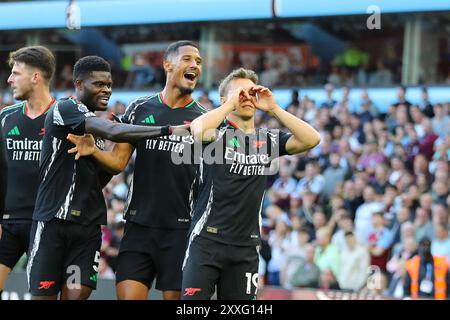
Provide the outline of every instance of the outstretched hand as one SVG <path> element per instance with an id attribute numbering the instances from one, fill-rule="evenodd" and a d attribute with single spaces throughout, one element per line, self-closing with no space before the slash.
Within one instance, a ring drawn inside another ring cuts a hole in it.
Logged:
<path id="1" fill-rule="evenodd" d="M 85 134 L 82 136 L 80 136 L 72 134 L 68 134 L 67 139 L 74 144 L 76 146 L 68 150 L 68 153 L 71 154 L 76 153 L 75 156 L 75 160 L 77 160 L 82 156 L 89 156 L 93 154 L 95 152 L 96 148 L 95 141 L 94 137 L 90 134 Z"/>

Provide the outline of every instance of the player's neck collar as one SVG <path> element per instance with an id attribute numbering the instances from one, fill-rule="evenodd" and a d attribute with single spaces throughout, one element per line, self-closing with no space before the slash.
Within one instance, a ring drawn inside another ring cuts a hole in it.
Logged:
<path id="1" fill-rule="evenodd" d="M 185 108 L 187 108 L 191 106 L 195 101 L 191 96 L 190 98 L 184 105 L 180 106 L 175 106 L 173 107 L 168 104 L 165 99 L 163 93 L 163 91 L 162 91 L 158 93 L 158 96 L 159 102 L 167 106 L 172 109 Z"/>
<path id="2" fill-rule="evenodd" d="M 55 101 L 55 97 L 52 97 L 51 101 L 46 105 L 36 117 L 38 117 L 48 112 L 51 106 L 54 102 Z M 22 111 L 24 115 L 29 116 L 29 105 L 27 100 L 23 106 L 23 107 Z"/>

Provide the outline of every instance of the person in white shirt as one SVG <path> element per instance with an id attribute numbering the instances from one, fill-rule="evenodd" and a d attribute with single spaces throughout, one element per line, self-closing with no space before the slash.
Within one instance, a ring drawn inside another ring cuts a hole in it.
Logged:
<path id="1" fill-rule="evenodd" d="M 359 244 L 353 232 L 349 231 L 345 233 L 346 246 L 341 252 L 341 264 L 338 279 L 339 285 L 341 289 L 356 291 L 360 290 L 365 284 L 367 279 L 370 257 L 367 248 Z"/>

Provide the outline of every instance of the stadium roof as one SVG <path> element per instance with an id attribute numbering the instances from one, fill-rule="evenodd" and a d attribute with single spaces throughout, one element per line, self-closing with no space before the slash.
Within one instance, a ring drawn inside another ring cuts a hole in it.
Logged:
<path id="1" fill-rule="evenodd" d="M 382 13 L 448 11 L 450 10 L 450 1 L 436 0 L 295 0 L 155 0 L 76 0 L 81 12 L 81 27 L 167 23 L 185 22 L 269 19 L 275 15 L 282 18 L 306 17 L 340 15 L 367 14 L 370 6 L 377 5 Z M 58 0 L 54 1 L 37 1 L 0 3 L 0 30 L 26 29 L 64 28 L 66 24 L 66 9 L 68 4 L 68 0 Z"/>

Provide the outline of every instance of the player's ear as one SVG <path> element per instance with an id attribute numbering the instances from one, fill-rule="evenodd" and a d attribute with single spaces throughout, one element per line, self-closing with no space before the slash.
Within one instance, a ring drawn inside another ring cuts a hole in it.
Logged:
<path id="1" fill-rule="evenodd" d="M 220 104 L 222 105 L 226 102 L 226 98 L 222 96 L 220 98 Z"/>
<path id="2" fill-rule="evenodd" d="M 32 74 L 31 81 L 33 84 L 37 84 L 42 77 L 42 76 L 39 72 L 35 72 Z"/>
<path id="3" fill-rule="evenodd" d="M 82 88 L 83 80 L 79 79 L 78 79 L 76 80 L 75 80 L 74 84 L 76 89 L 79 90 L 83 89 Z"/>
<path id="4" fill-rule="evenodd" d="M 163 65 L 164 69 L 166 73 L 169 72 L 173 71 L 173 65 L 171 61 L 169 60 L 164 60 Z"/>

